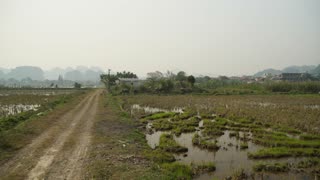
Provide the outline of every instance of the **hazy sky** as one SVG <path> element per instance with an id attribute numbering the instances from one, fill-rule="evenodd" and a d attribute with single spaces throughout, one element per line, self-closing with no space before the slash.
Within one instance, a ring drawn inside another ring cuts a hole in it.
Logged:
<path id="1" fill-rule="evenodd" d="M 110 68 L 114 70 L 130 70 L 141 74 L 157 70 L 184 70 L 190 73 L 205 73 L 231 75 L 249 74 L 265 68 L 281 68 L 291 65 L 320 64 L 320 0 L 0 0 L 0 67 L 13 67 L 21 65 L 33 65 L 47 69 L 58 66 L 62 67 L 79 65 L 92 66 L 99 66 L 105 69 Z"/>

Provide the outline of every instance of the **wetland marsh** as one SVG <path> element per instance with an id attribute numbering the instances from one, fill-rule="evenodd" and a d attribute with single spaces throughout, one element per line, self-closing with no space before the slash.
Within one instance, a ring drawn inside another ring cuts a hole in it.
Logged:
<path id="1" fill-rule="evenodd" d="M 196 97 L 189 98 L 189 104 L 181 105 L 181 97 L 177 97 L 180 101 L 176 101 L 168 106 L 155 106 L 160 104 L 169 99 L 165 96 L 151 103 L 150 99 L 142 99 L 135 101 L 127 97 L 123 98 L 123 102 L 136 102 L 141 104 L 133 104 L 130 106 L 122 106 L 126 109 L 130 109 L 130 113 L 132 117 L 140 121 L 145 129 L 146 139 L 149 146 L 156 151 L 165 151 L 171 154 L 177 163 L 192 167 L 210 163 L 214 163 L 214 170 L 193 174 L 193 178 L 198 179 L 210 179 L 215 178 L 222 179 L 237 176 L 244 176 L 257 179 L 288 179 L 292 178 L 305 179 L 313 179 L 319 176 L 320 171 L 320 163 L 318 163 L 320 156 L 320 135 L 312 131 L 304 131 L 303 128 L 296 128 L 285 123 L 265 122 L 271 117 L 266 117 L 262 120 L 249 116 L 255 113 L 246 114 L 247 107 L 243 106 L 238 109 L 243 109 L 242 116 L 238 116 L 234 113 L 228 114 L 235 111 L 228 101 L 225 101 L 224 108 L 217 111 L 213 111 L 224 106 L 220 102 L 200 101 L 204 96 Z M 245 102 L 246 105 L 259 109 L 264 108 L 266 110 L 289 107 L 289 105 L 282 104 L 278 102 Z M 308 114 L 307 117 L 316 117 L 312 122 L 317 122 L 317 113 L 316 108 L 304 108 L 307 106 L 301 102 L 295 101 L 298 104 L 293 104 L 293 109 L 301 108 L 308 112 L 302 112 L 301 111 L 295 113 L 309 113 L 311 109 L 314 114 Z M 313 107 L 317 107 L 319 103 L 319 96 L 309 102 Z M 166 144 L 161 141 L 164 136 L 168 136 L 172 137 L 171 142 Z M 166 151 L 164 147 L 176 149 L 177 150 Z M 225 111 L 225 109 L 229 109 L 229 113 L 220 113 Z M 190 101 L 196 101 L 198 104 L 192 104 Z M 292 109 L 287 109 L 287 111 L 292 111 Z M 278 113 L 279 109 L 274 112 Z"/>

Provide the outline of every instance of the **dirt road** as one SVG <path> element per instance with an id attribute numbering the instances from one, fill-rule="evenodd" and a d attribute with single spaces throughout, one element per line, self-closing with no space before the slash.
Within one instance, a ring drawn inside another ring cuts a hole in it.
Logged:
<path id="1" fill-rule="evenodd" d="M 94 122 L 98 107 L 99 96 L 102 94 L 102 90 L 96 90 L 90 93 L 76 106 L 62 116 L 58 117 L 58 121 L 51 127 L 35 139 L 26 147 L 18 152 L 14 158 L 5 164 L 0 166 L 0 179 L 82 179 L 83 175 L 82 172 L 83 163 L 86 157 L 90 141 L 91 130 Z"/>

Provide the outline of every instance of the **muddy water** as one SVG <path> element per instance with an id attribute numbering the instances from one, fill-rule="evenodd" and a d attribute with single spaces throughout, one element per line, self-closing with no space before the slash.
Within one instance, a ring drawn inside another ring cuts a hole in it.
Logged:
<path id="1" fill-rule="evenodd" d="M 189 164 L 192 163 L 199 164 L 207 162 L 214 162 L 216 166 L 216 171 L 212 173 L 206 173 L 199 176 L 194 179 L 207 180 L 214 178 L 222 179 L 230 175 L 237 170 L 242 169 L 248 174 L 251 174 L 256 179 L 314 179 L 313 175 L 302 173 L 279 173 L 275 174 L 263 173 L 265 174 L 259 173 L 253 174 L 252 173 L 252 166 L 256 163 L 260 162 L 260 160 L 253 160 L 248 158 L 247 155 L 248 152 L 253 152 L 263 148 L 263 147 L 248 141 L 248 149 L 240 150 L 240 145 L 241 141 L 235 137 L 229 137 L 230 131 L 225 131 L 223 135 L 216 138 L 217 142 L 221 147 L 218 151 L 210 151 L 193 146 L 192 142 L 192 138 L 194 134 L 199 132 L 191 133 L 183 133 L 178 137 L 174 136 L 175 139 L 179 144 L 188 148 L 188 152 L 186 154 L 174 155 L 178 162 Z M 156 148 L 159 144 L 159 139 L 162 134 L 171 132 L 158 131 L 151 134 L 147 134 L 146 137 L 148 143 L 151 148 Z M 272 163 L 281 162 L 286 162 L 290 163 L 297 162 L 303 158 L 283 158 L 281 159 L 273 159 L 263 160 L 263 162 L 268 162 Z M 242 137 L 244 133 L 240 133 L 240 137 Z M 250 138 L 251 134 L 247 137 Z"/>
<path id="2" fill-rule="evenodd" d="M 154 149 L 159 145 L 160 137 L 161 135 L 165 133 L 169 133 L 170 132 L 158 131 L 152 134 L 146 134 L 146 137 L 148 145 L 153 149 Z"/>
<path id="3" fill-rule="evenodd" d="M 234 131 L 224 130 L 224 135 L 214 138 L 210 141 L 217 141 L 217 143 L 220 147 L 220 149 L 215 151 L 211 151 L 197 147 L 192 144 L 192 138 L 195 133 L 201 134 L 201 130 L 203 127 L 203 121 L 200 121 L 196 132 L 190 133 L 183 133 L 179 136 L 174 136 L 175 140 L 181 145 L 188 148 L 188 152 L 184 154 L 175 155 L 176 160 L 179 162 L 188 164 L 192 163 L 199 164 L 210 162 L 214 162 L 216 166 L 216 171 L 212 173 L 205 173 L 198 176 L 194 179 L 203 180 L 210 180 L 214 178 L 223 179 L 231 175 L 242 168 L 246 174 L 250 175 L 249 179 L 262 179 L 267 180 L 290 179 L 302 179 L 307 180 L 318 179 L 311 173 L 299 172 L 277 173 L 254 173 L 252 170 L 253 165 L 260 162 L 275 163 L 294 163 L 304 159 L 305 158 L 291 158 L 271 159 L 257 160 L 249 159 L 247 155 L 250 152 L 255 152 L 265 147 L 253 143 L 249 140 L 252 138 L 252 133 L 244 132 L 239 132 L 240 138 L 234 137 L 230 137 L 230 133 Z M 152 123 L 148 123 L 146 127 L 149 133 L 145 136 L 150 147 L 154 149 L 159 145 L 160 136 L 165 133 L 170 133 L 170 131 L 155 131 L 152 128 Z M 148 107 L 146 108 L 142 108 L 146 113 L 168 111 L 161 109 L 153 109 Z M 247 144 L 249 145 L 247 149 L 240 149 L 240 145 L 245 134 Z M 290 138 L 299 138 L 298 136 L 287 134 Z"/>
<path id="4" fill-rule="evenodd" d="M 192 142 L 192 138 L 194 133 L 183 134 L 179 137 L 176 137 L 176 141 L 182 145 L 188 148 L 187 157 L 179 156 L 177 154 L 176 158 L 179 161 L 186 163 L 192 163 L 199 164 L 207 162 L 214 162 L 216 165 L 216 170 L 212 176 L 209 173 L 209 177 L 211 176 L 222 178 L 228 175 L 232 172 L 237 169 L 243 169 L 248 172 L 250 171 L 255 161 L 248 159 L 247 154 L 249 152 L 253 152 L 263 148 L 248 141 L 248 149 L 240 150 L 240 143 L 242 142 L 235 137 L 229 138 L 229 131 L 225 131 L 225 134 L 215 139 L 219 142 L 216 143 L 221 146 L 219 150 L 215 151 L 210 151 L 193 146 Z"/>

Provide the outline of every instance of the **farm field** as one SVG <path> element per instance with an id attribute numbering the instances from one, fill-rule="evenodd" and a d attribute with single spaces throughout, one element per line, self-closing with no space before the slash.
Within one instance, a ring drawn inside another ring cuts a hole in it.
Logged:
<path id="1" fill-rule="evenodd" d="M 148 95 L 137 95 L 135 96 L 122 96 L 118 99 L 121 104 L 121 108 L 130 114 L 133 119 L 140 122 L 142 128 L 145 132 L 145 136 L 148 146 L 154 150 L 149 155 L 162 166 L 173 166 L 178 169 L 191 169 L 190 177 L 197 179 L 203 179 L 241 177 L 261 179 L 290 179 L 294 178 L 303 179 L 313 179 L 320 175 L 320 96 L 316 95 L 260 95 L 237 96 L 173 95 L 166 96 Z"/>
<path id="2" fill-rule="evenodd" d="M 76 90 L 70 93 L 56 92 L 50 95 L 43 93 L 36 94 L 19 92 L 15 94 L 0 97 L 2 105 L 34 105 L 34 109 L 13 110 L 13 114 L 3 114 L 0 123 L 0 161 L 4 164 L 0 166 L 0 179 L 33 179 L 42 178 L 53 179 L 57 178 L 68 179 L 223 179 L 314 179 L 320 175 L 320 135 L 318 130 L 319 124 L 319 96 L 315 95 L 248 95 L 218 96 L 196 95 L 174 95 L 166 96 L 150 95 L 114 96 L 101 89 L 94 90 Z"/>
<path id="3" fill-rule="evenodd" d="M 68 98 L 68 95 L 75 94 L 85 90 L 65 89 L 23 89 L 0 89 L 0 118 L 21 113 L 27 111 L 38 111 L 41 107 L 53 102 L 56 101 L 56 102 L 64 98 Z"/>
<path id="4" fill-rule="evenodd" d="M 46 96 L 71 94 L 76 92 L 80 90 L 79 89 L 63 88 L 3 88 L 1 89 L 0 90 L 0 96 L 19 95 L 46 95 Z"/>
<path id="5" fill-rule="evenodd" d="M 0 162 L 5 161 L 14 155 L 16 151 L 23 147 L 34 137 L 38 135 L 47 127 L 51 124 L 46 122 L 47 116 L 53 114 L 56 109 L 61 109 L 66 104 L 86 93 L 87 90 L 65 89 L 11 89 L 0 89 L 0 158 Z"/>

